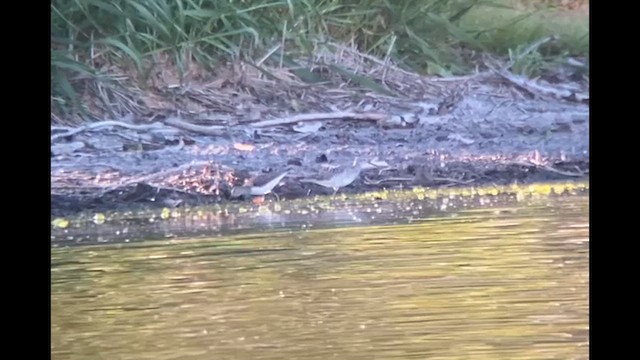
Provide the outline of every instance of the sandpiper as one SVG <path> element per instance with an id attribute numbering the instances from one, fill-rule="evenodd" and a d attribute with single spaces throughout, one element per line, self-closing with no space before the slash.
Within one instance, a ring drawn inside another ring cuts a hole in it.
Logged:
<path id="1" fill-rule="evenodd" d="M 331 188 L 334 190 L 333 196 L 338 192 L 340 188 L 345 187 L 349 185 L 355 181 L 359 176 L 362 170 L 364 170 L 376 168 L 377 167 L 369 162 L 364 162 L 356 164 L 355 166 L 350 166 L 346 168 L 341 172 L 332 176 L 331 178 L 325 180 L 313 179 L 301 179 L 300 182 L 307 183 L 313 183 L 324 187 Z"/>
<path id="2" fill-rule="evenodd" d="M 246 196 L 263 196 L 268 194 L 279 184 L 282 179 L 288 175 L 289 171 L 288 170 L 274 176 L 269 176 L 262 178 L 256 178 L 252 186 L 243 186 L 233 187 L 231 190 L 231 197 L 234 198 Z"/>

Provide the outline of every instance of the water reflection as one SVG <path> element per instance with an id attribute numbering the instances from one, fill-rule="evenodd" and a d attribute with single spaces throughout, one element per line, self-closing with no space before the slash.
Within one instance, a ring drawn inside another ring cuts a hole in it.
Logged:
<path id="1" fill-rule="evenodd" d="M 52 352 L 55 359 L 111 358 L 116 359 L 339 359 L 401 358 L 460 359 L 479 358 L 538 359 L 543 358 L 576 359 L 588 357 L 588 198 L 584 197 L 558 198 L 536 206 L 468 211 L 433 220 L 426 219 L 402 225 L 307 231 L 288 231 L 219 238 L 53 249 L 52 268 Z"/>

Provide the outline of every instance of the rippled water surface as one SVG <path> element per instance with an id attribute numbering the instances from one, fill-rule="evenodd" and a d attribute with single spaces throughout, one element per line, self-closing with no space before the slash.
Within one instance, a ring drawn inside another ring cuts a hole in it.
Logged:
<path id="1" fill-rule="evenodd" d="M 219 237 L 52 249 L 52 353 L 54 359 L 525 359 L 588 359 L 588 295 L 589 251 L 588 196 L 555 199 L 520 207 L 462 211 L 435 218 L 418 220 L 409 224 L 316 230 L 296 230 L 229 237 Z"/>

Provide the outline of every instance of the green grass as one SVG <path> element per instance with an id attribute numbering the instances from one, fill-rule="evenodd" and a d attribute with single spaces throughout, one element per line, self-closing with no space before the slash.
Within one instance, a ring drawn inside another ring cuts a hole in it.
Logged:
<path id="1" fill-rule="evenodd" d="M 548 57 L 588 53 L 588 25 L 585 18 L 554 18 L 548 13 L 503 8 L 507 1 L 491 0 L 164 0 L 53 0 L 51 6 L 52 60 L 52 113 L 57 118 L 88 117 L 94 107 L 113 109 L 111 116 L 117 113 L 118 93 L 124 84 L 144 89 L 152 85 L 154 74 L 170 66 L 180 82 L 194 63 L 208 71 L 215 71 L 230 61 L 242 59 L 269 75 L 268 66 L 277 67 L 286 62 L 304 81 L 313 82 L 317 80 L 311 72 L 309 64 L 314 54 L 327 41 L 348 44 L 369 55 L 394 60 L 414 72 L 443 76 L 463 74 L 473 69 L 467 49 L 473 52 L 491 52 L 504 55 L 522 48 L 549 33 L 560 33 L 562 43 L 549 46 L 531 55 L 540 57 L 539 61 L 546 61 Z M 260 65 L 257 60 L 264 56 L 273 49 Z M 92 97 L 93 106 L 85 100 Z"/>
<path id="2" fill-rule="evenodd" d="M 500 8 L 478 7 L 472 10 L 460 24 L 461 28 L 476 35 L 490 53 L 499 54 L 507 54 L 511 60 L 515 58 L 531 44 L 540 39 L 553 35 L 557 36 L 558 40 L 543 45 L 539 48 L 515 62 L 512 71 L 532 77 L 540 75 L 542 71 L 564 61 L 567 56 L 587 57 L 589 50 L 589 21 L 588 14 L 583 11 L 563 11 L 551 8 L 532 9 L 522 8 Z"/>
<path id="3" fill-rule="evenodd" d="M 565 11 L 561 12 L 553 9 L 530 10 L 518 9 L 479 7 L 472 11 L 461 22 L 460 26 L 467 31 L 480 34 L 479 39 L 490 51 L 503 54 L 520 46 L 534 42 L 538 39 L 554 34 L 558 35 L 561 39 L 552 47 L 548 48 L 548 53 L 567 54 L 581 56 L 588 54 L 589 48 L 589 17 L 582 13 Z"/>

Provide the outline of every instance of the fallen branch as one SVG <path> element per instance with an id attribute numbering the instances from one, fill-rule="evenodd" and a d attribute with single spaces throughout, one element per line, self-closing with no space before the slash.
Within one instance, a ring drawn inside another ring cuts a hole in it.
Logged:
<path id="1" fill-rule="evenodd" d="M 572 177 L 581 177 L 589 173 L 588 169 L 584 171 L 576 167 L 576 169 L 579 171 L 575 173 L 559 170 L 545 164 L 536 164 L 531 162 L 521 161 L 514 161 L 513 164 L 522 166 L 531 167 L 544 170 L 555 173 L 565 176 Z"/>
<path id="2" fill-rule="evenodd" d="M 150 180 L 166 176 L 171 174 L 176 173 L 188 168 L 202 166 L 210 165 L 212 163 L 209 161 L 197 161 L 190 163 L 186 164 L 159 172 L 137 177 L 120 183 L 118 184 L 109 186 L 103 189 L 103 193 L 123 187 L 143 182 L 147 182 Z"/>
<path id="3" fill-rule="evenodd" d="M 315 113 L 294 115 L 294 116 L 263 121 L 252 124 L 252 126 L 258 128 L 283 125 L 287 124 L 296 123 L 302 121 L 329 120 L 342 119 L 348 119 L 372 121 L 377 121 L 375 122 L 383 121 L 390 116 L 386 114 L 376 113 L 366 113 L 344 112 L 337 112 L 333 113 Z"/>
<path id="4" fill-rule="evenodd" d="M 220 136 L 225 135 L 224 126 L 205 126 L 192 124 L 175 117 L 171 117 L 164 120 L 164 124 L 172 126 L 176 128 L 189 131 L 206 135 Z"/>
<path id="5" fill-rule="evenodd" d="M 51 136 L 51 141 L 52 143 L 58 139 L 74 135 L 84 131 L 93 130 L 100 128 L 109 127 L 121 127 L 134 130 L 142 130 L 159 129 L 165 127 L 160 123 L 156 123 L 140 125 L 131 124 L 119 121 L 108 120 L 89 124 L 61 133 L 57 134 Z"/>
<path id="6" fill-rule="evenodd" d="M 551 96 L 560 99 L 571 101 L 582 102 L 589 99 L 589 94 L 578 87 L 558 85 L 554 86 L 537 81 L 537 79 L 531 79 L 521 76 L 514 75 L 510 70 L 514 64 L 528 55 L 547 42 L 554 41 L 559 38 L 555 35 L 551 35 L 538 40 L 519 53 L 514 55 L 507 63 L 501 66 L 487 58 L 483 64 L 492 72 L 512 84 L 526 91 L 535 97 L 544 96 Z"/>
<path id="7" fill-rule="evenodd" d="M 415 179 L 413 178 L 407 178 L 395 177 L 385 178 L 378 180 L 372 180 L 367 177 L 364 177 L 364 183 L 368 185 L 378 185 L 384 182 L 399 181 L 412 181 Z"/>
<path id="8" fill-rule="evenodd" d="M 414 181 L 416 178 L 403 178 L 397 177 L 386 178 L 378 180 L 371 180 L 365 176 L 365 184 L 372 185 L 377 185 L 383 182 L 396 181 Z M 460 180 L 452 178 L 446 178 L 433 177 L 425 180 L 432 181 L 444 181 L 452 183 L 461 184 L 468 184 L 475 181 L 475 179 L 464 180 Z"/>
<path id="9" fill-rule="evenodd" d="M 430 178 L 427 180 L 436 181 L 442 181 L 451 183 L 462 184 L 467 184 L 471 183 L 475 181 L 475 179 L 464 180 L 460 180 L 452 178 L 446 178 L 432 177 L 434 178 Z"/>
<path id="10" fill-rule="evenodd" d="M 435 77 L 429 78 L 428 81 L 431 82 L 465 82 L 476 79 L 480 79 L 480 78 L 489 76 L 492 74 L 489 72 L 484 71 L 482 72 L 477 72 L 473 74 L 469 75 L 462 76 L 440 77 L 442 78 Z"/>
<path id="11" fill-rule="evenodd" d="M 530 79 L 514 75 L 504 71 L 500 71 L 495 73 L 509 82 L 523 89 L 532 94 L 539 96 L 552 96 L 559 99 L 570 99 L 574 97 L 577 99 L 584 99 L 588 98 L 588 95 L 581 94 L 571 90 L 553 87 L 544 85 L 535 81 L 535 79 Z"/>

